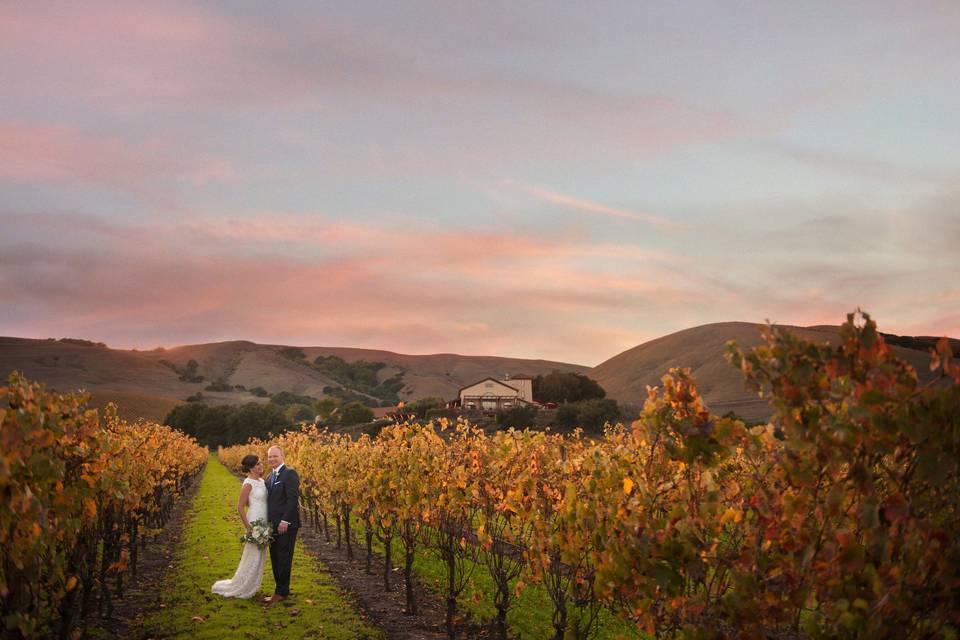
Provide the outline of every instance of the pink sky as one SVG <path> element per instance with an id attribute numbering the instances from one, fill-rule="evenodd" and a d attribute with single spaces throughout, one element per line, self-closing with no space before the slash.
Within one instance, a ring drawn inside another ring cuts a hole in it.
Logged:
<path id="1" fill-rule="evenodd" d="M 857 306 L 871 312 L 885 332 L 960 336 L 960 197 L 956 151 L 960 143 L 958 4 L 892 2 L 776 4 L 721 8 L 712 3 L 552 8 L 411 3 L 402 11 L 376 3 L 330 3 L 264 8 L 236 3 L 24 3 L 0 6 L 0 215 L 0 335 L 86 338 L 137 349 L 231 339 L 290 344 L 364 347 L 414 353 L 449 352 L 543 358 L 592 365 L 649 339 L 702 323 L 736 320 L 835 325 Z"/>

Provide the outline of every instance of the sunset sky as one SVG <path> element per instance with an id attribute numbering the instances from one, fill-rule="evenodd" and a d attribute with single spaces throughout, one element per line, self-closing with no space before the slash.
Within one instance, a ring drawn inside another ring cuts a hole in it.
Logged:
<path id="1" fill-rule="evenodd" d="M 884 331 L 915 335 L 960 334 L 960 2 L 458 2 L 31 2 L 0 4 L 0 336 L 79 337 L 139 348 L 236 339 L 278 344 L 366 347 L 409 353 L 450 352 L 552 359 L 592 365 L 647 340 L 699 324 L 730 320 L 837 325 L 857 306 L 873 314 Z"/>

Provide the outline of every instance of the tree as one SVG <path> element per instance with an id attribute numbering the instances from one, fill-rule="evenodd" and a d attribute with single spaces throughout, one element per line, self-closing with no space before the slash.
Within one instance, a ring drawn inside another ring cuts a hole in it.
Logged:
<path id="1" fill-rule="evenodd" d="M 294 404 L 304 404 L 309 405 L 313 403 L 316 399 L 310 396 L 297 394 L 287 391 L 282 391 L 277 393 L 273 394 L 270 401 L 272 404 L 284 406 Z"/>
<path id="2" fill-rule="evenodd" d="M 312 406 L 305 404 L 295 403 L 286 406 L 283 412 L 285 416 L 293 422 L 313 422 L 316 416 L 316 414 Z"/>
<path id="3" fill-rule="evenodd" d="M 415 414 L 417 418 L 424 419 L 429 411 L 433 409 L 442 409 L 446 407 L 446 402 L 443 398 L 437 397 L 428 397 L 418 399 L 404 405 L 402 412 L 406 414 Z"/>
<path id="4" fill-rule="evenodd" d="M 547 402 L 562 403 L 604 398 L 606 394 L 605 390 L 595 381 L 583 375 L 572 372 L 564 372 L 555 371 L 546 375 L 538 375 L 533 381 L 533 393 L 534 399 L 540 402 Z"/>
<path id="5" fill-rule="evenodd" d="M 253 437 L 264 438 L 271 433 L 278 434 L 288 429 L 291 425 L 290 421 L 285 417 L 281 409 L 275 405 L 267 404 L 263 405 L 251 402 L 238 407 L 233 407 L 235 412 L 235 430 L 239 437 L 235 438 L 232 442 L 242 442 L 244 437 L 249 438 Z M 241 434 L 250 434 L 245 436 Z"/>
<path id="6" fill-rule="evenodd" d="M 602 432 L 605 423 L 615 423 L 622 417 L 620 409 L 616 402 L 611 399 L 594 399 L 585 401 L 570 403 L 562 405 L 557 409 L 556 420 L 558 426 L 567 429 L 581 428 L 588 433 L 598 434 Z"/>
<path id="7" fill-rule="evenodd" d="M 240 406 L 225 405 L 212 407 L 200 402 L 176 406 L 165 419 L 165 424 L 172 426 L 197 439 L 200 444 L 213 447 L 243 442 L 251 438 L 265 438 L 271 433 L 281 433 L 291 426 L 291 420 L 285 416 L 282 409 L 276 405 L 251 403 Z"/>
<path id="8" fill-rule="evenodd" d="M 595 399 L 583 401 L 579 403 L 579 426 L 589 433 L 600 434 L 603 430 L 604 424 L 614 424 L 621 419 L 621 412 L 615 400 L 609 399 Z"/>
<path id="9" fill-rule="evenodd" d="M 202 382 L 205 378 L 201 375 L 197 375 L 199 365 L 197 361 L 191 358 L 183 369 L 173 369 L 180 374 L 179 380 L 194 383 Z"/>
<path id="10" fill-rule="evenodd" d="M 346 405 L 340 410 L 339 417 L 340 424 L 345 425 L 361 424 L 372 421 L 374 417 L 373 411 L 367 407 L 357 402 L 351 402 Z"/>
<path id="11" fill-rule="evenodd" d="M 320 417 L 325 420 L 329 418 L 334 411 L 340 406 L 340 400 L 330 396 L 325 396 L 325 397 L 317 401 L 313 404 L 313 408 Z"/>
<path id="12" fill-rule="evenodd" d="M 208 407 L 204 404 L 191 402 L 186 404 L 175 406 L 169 413 L 164 420 L 164 424 L 178 429 L 182 431 L 187 435 L 196 437 L 197 434 L 195 428 L 199 415 Z"/>

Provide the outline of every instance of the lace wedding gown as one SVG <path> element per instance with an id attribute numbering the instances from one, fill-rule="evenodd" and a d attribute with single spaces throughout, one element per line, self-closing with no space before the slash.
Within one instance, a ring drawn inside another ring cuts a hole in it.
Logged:
<path id="1" fill-rule="evenodd" d="M 267 548 L 262 548 L 253 543 L 245 541 L 239 565 L 232 579 L 216 581 L 212 588 L 212 593 L 226 597 L 249 598 L 255 595 L 260 589 L 264 571 Z M 247 477 L 242 484 L 251 484 L 247 514 L 248 523 L 259 519 L 267 520 L 267 489 L 263 479 L 255 480 Z"/>

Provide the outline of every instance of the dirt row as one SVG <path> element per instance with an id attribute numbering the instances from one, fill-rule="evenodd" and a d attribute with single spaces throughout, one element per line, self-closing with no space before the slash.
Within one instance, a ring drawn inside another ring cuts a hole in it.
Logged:
<path id="1" fill-rule="evenodd" d="M 303 544 L 308 553 L 323 564 L 340 587 L 351 594 L 357 604 L 385 633 L 389 640 L 439 640 L 446 637 L 444 605 L 435 593 L 427 590 L 421 585 L 415 585 L 418 613 L 414 615 L 406 614 L 403 577 L 399 567 L 394 568 L 391 592 L 385 592 L 383 586 L 383 558 L 375 554 L 370 575 L 366 573 L 365 547 L 354 541 L 354 560 L 348 559 L 345 544 L 339 550 L 333 541 L 327 542 L 322 532 L 305 525 L 298 534 L 298 543 Z M 462 637 L 479 637 L 476 630 L 471 630 Z"/>
<path id="2" fill-rule="evenodd" d="M 191 485 L 180 499 L 175 502 L 166 526 L 138 552 L 137 577 L 129 580 L 122 597 L 114 601 L 114 613 L 111 619 L 93 619 L 88 622 L 87 635 L 97 637 L 127 637 L 133 635 L 134 630 L 140 627 L 146 615 L 160 607 L 160 586 L 173 564 L 176 549 L 181 539 L 186 514 L 199 490 L 204 469 L 193 478 Z"/>

